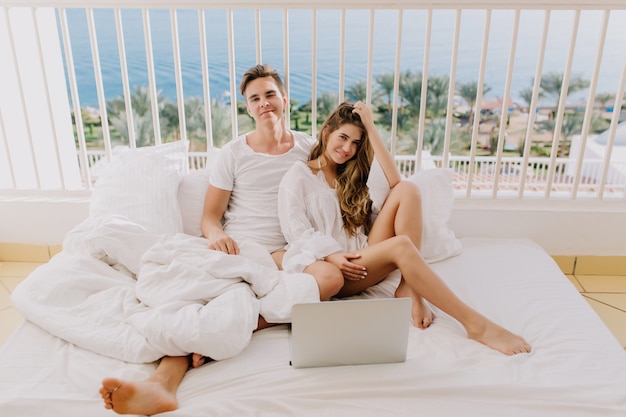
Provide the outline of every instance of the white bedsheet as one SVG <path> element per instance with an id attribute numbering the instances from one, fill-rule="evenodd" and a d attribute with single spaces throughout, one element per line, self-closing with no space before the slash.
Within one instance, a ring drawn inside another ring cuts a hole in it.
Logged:
<path id="1" fill-rule="evenodd" d="M 270 255 L 259 246 L 248 242 L 241 242 L 241 255 L 235 256 L 208 250 L 206 240 L 182 234 L 169 236 L 151 234 L 124 218 L 113 217 L 104 219 L 89 219 L 73 230 L 66 239 L 63 252 L 32 273 L 12 294 L 13 305 L 27 319 L 53 334 L 78 346 L 116 359 L 139 363 L 151 362 L 165 355 L 177 356 L 195 352 L 219 360 L 237 355 L 248 343 L 261 315 L 271 322 L 282 323 L 290 321 L 292 307 L 294 303 L 319 301 L 318 288 L 312 276 L 305 274 L 288 274 L 277 269 Z"/>
<path id="2" fill-rule="evenodd" d="M 180 409 L 162 416 L 378 416 L 479 417 L 490 416 L 534 417 L 622 417 L 626 415 L 626 353 L 600 319 L 543 250 L 530 241 L 495 239 L 462 239 L 464 248 L 460 256 L 431 265 L 465 301 L 495 321 L 524 336 L 533 346 L 533 353 L 508 357 L 467 339 L 461 326 L 445 314 L 438 312 L 434 324 L 427 330 L 411 329 L 407 362 L 403 363 L 302 369 L 289 367 L 289 330 L 287 324 L 255 332 L 249 344 L 237 357 L 211 363 L 187 373 L 178 392 Z M 95 417 L 116 415 L 102 407 L 97 391 L 101 379 L 107 375 L 142 380 L 154 369 L 154 365 L 129 364 L 93 353 L 60 340 L 30 323 L 25 323 L 0 351 L 0 414 L 13 417 L 32 416 Z M 381 295 L 390 289 L 378 287 L 367 296 Z"/>

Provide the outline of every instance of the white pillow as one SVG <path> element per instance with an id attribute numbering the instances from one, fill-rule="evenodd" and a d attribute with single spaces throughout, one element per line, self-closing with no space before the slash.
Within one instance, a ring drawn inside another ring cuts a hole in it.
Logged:
<path id="1" fill-rule="evenodd" d="M 374 158 L 372 162 L 371 168 L 367 183 L 369 190 L 370 197 L 372 201 L 372 209 L 375 214 L 379 212 L 390 192 L 389 184 L 383 170 L 376 158 Z"/>
<path id="2" fill-rule="evenodd" d="M 454 195 L 452 185 L 454 173 L 451 169 L 436 168 L 422 171 L 413 175 L 407 179 L 417 185 L 422 195 L 422 205 L 423 231 L 421 252 L 426 261 L 430 263 L 440 261 L 452 256 L 458 255 L 462 249 L 462 244 L 456 237 L 453 231 L 448 227 L 447 223 L 451 215 L 454 201 Z"/>
<path id="3" fill-rule="evenodd" d="M 178 189 L 178 201 L 181 211 L 183 232 L 187 234 L 200 237 L 202 236 L 201 225 L 201 221 L 203 213 L 205 196 L 209 183 L 211 166 L 219 152 L 219 148 L 209 148 L 205 169 L 194 171 L 187 174 L 183 177 Z"/>
<path id="4" fill-rule="evenodd" d="M 178 141 L 162 145 L 126 150 L 113 157 L 111 163 L 104 168 L 95 183 L 90 202 L 90 217 L 105 217 L 113 215 L 123 216 L 142 226 L 150 233 L 182 233 L 182 222 L 177 197 L 178 186 L 184 174 L 187 161 L 187 141 Z"/>

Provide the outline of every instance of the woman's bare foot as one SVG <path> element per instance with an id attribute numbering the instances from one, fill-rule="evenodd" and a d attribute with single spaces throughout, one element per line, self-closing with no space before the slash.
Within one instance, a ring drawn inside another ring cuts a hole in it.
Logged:
<path id="1" fill-rule="evenodd" d="M 414 292 L 402 278 L 395 292 L 395 298 L 407 297 L 411 298 L 412 302 L 411 316 L 415 326 L 421 329 L 424 329 L 430 326 L 434 319 L 434 314 L 430 308 L 419 295 Z"/>
<path id="2" fill-rule="evenodd" d="M 467 329 L 469 338 L 479 342 L 506 355 L 512 355 L 522 353 L 528 353 L 532 350 L 530 344 L 521 337 L 486 319 L 485 322 L 480 325 L 474 330 Z"/>
<path id="3" fill-rule="evenodd" d="M 143 381 L 124 381 L 114 378 L 107 378 L 102 381 L 102 386 L 99 391 L 107 409 L 111 409 L 119 414 L 130 414 L 151 415 L 174 410 L 178 408 L 175 394 L 170 392 L 160 383 L 156 381 L 147 380 Z"/>

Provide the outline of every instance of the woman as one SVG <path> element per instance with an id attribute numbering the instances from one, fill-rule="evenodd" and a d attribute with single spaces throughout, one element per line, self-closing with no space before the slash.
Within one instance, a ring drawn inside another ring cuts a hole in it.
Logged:
<path id="1" fill-rule="evenodd" d="M 296 162 L 283 178 L 279 191 L 279 216 L 283 233 L 289 245 L 283 260 L 283 268 L 287 271 L 309 272 L 310 266 L 321 261 L 335 266 L 345 279 L 336 296 L 343 297 L 357 294 L 379 282 L 395 269 L 401 270 L 402 278 L 395 296 L 411 296 L 414 304 L 412 316 L 417 327 L 428 327 L 433 315 L 421 301 L 421 296 L 460 322 L 470 338 L 508 355 L 530 352 L 530 345 L 523 339 L 489 320 L 461 301 L 430 268 L 419 252 L 419 240 L 414 236 L 398 232 L 405 229 L 404 222 L 421 222 L 421 211 L 402 202 L 402 194 L 409 193 L 409 182 L 401 181 L 396 165 L 374 126 L 371 111 L 363 102 L 354 104 L 342 103 L 328 118 L 320 130 L 318 142 L 311 150 L 308 162 Z M 372 161 L 375 155 L 392 191 L 373 221 L 374 209 L 367 184 Z M 413 217 L 407 214 L 409 209 L 413 210 Z M 417 228 L 421 239 L 421 223 Z"/>

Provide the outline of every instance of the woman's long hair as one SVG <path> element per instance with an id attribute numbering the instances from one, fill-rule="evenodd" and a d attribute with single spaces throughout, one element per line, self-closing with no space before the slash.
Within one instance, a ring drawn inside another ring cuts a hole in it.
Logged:
<path id="1" fill-rule="evenodd" d="M 345 124 L 351 124 L 357 126 L 361 131 L 361 141 L 354 156 L 347 162 L 337 167 L 337 183 L 336 187 L 344 228 L 352 237 L 358 233 L 360 227 L 364 227 L 365 234 L 369 232 L 371 225 L 372 202 L 370 198 L 367 182 L 373 157 L 373 151 L 365 127 L 358 114 L 352 112 L 354 108 L 352 104 L 345 102 L 337 107 L 328 117 L 324 123 L 318 136 L 318 142 L 312 149 L 309 156 L 309 160 L 313 160 L 323 155 L 326 149 L 329 135 Z"/>

